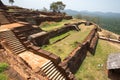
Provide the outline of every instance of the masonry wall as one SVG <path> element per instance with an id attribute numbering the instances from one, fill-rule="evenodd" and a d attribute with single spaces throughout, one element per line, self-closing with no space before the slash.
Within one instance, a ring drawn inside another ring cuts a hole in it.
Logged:
<path id="1" fill-rule="evenodd" d="M 111 42 L 120 44 L 120 40 L 108 38 L 106 37 L 99 37 L 100 39 L 105 40 Z"/>
<path id="2" fill-rule="evenodd" d="M 76 30 L 75 26 L 73 25 L 75 24 L 68 24 L 70 25 L 66 25 L 59 29 L 53 30 L 49 32 L 48 33 L 50 37 L 51 38 L 62 34 L 67 32 L 71 30 Z"/>
<path id="3" fill-rule="evenodd" d="M 31 39 L 34 44 L 35 42 L 35 45 L 40 46 L 47 44 L 49 44 L 49 39 L 62 34 L 67 32 L 71 30 L 76 30 L 75 25 L 71 24 L 70 25 L 66 25 L 61 28 L 53 30 L 49 32 L 45 32 L 47 33 L 39 36 L 33 36 L 35 37 Z"/>
<path id="4" fill-rule="evenodd" d="M 73 73 L 75 73 L 79 68 L 86 56 L 88 51 L 90 51 L 93 55 L 93 53 L 95 50 L 95 48 L 97 44 L 98 39 L 97 28 L 96 28 L 92 30 L 83 42 L 83 43 L 76 48 L 70 53 L 68 57 L 63 60 L 64 61 L 60 63 L 59 66 L 61 66 L 63 69 L 68 70 Z"/>

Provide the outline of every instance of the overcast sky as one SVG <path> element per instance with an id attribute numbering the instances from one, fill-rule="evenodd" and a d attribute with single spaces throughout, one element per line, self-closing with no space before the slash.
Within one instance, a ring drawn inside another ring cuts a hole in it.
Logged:
<path id="1" fill-rule="evenodd" d="M 15 3 L 13 5 L 21 6 L 22 7 L 27 8 L 38 9 L 42 9 L 43 7 L 47 7 L 45 8 L 49 9 L 49 6 L 52 2 L 61 1 L 65 4 L 66 4 L 66 9 L 70 9 L 80 11 L 86 10 L 89 11 L 94 11 L 109 12 L 115 12 L 120 13 L 120 0 L 15 0 Z M 3 4 L 10 5 L 8 1 L 10 0 L 1 0 L 5 3 Z"/>

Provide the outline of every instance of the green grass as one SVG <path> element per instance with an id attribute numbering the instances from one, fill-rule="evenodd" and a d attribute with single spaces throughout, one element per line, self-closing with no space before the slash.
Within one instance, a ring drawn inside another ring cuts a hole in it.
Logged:
<path id="1" fill-rule="evenodd" d="M 0 74 L 0 80 L 8 80 L 8 78 L 5 74 L 1 73 Z"/>
<path id="2" fill-rule="evenodd" d="M 4 69 L 5 71 L 8 66 L 8 64 L 6 63 L 0 63 L 0 73 L 4 71 Z"/>
<path id="3" fill-rule="evenodd" d="M 50 39 L 50 44 L 52 44 L 59 40 L 63 39 L 64 38 L 69 35 L 69 33 L 65 33 L 63 34 L 58 36 Z"/>
<path id="4" fill-rule="evenodd" d="M 94 56 L 90 55 L 86 57 L 86 58 L 83 62 L 83 63 L 78 71 L 75 75 L 76 76 L 78 80 L 108 80 L 106 67 L 106 63 L 108 55 L 112 53 L 120 52 L 120 49 L 119 49 L 114 46 L 113 46 L 107 42 L 102 40 L 99 40 L 97 47 L 96 52 Z M 102 66 L 99 66 L 100 65 Z"/>
<path id="5" fill-rule="evenodd" d="M 88 26 L 90 27 L 82 25 L 81 25 L 79 26 L 81 29 L 82 30 L 78 32 L 76 31 L 70 31 L 65 34 L 69 34 L 71 34 L 69 36 L 62 40 L 58 42 L 53 44 L 47 45 L 43 47 L 42 48 L 55 54 L 61 57 L 62 60 L 67 57 L 70 53 L 71 52 L 73 51 L 71 50 L 75 50 L 73 49 L 77 47 L 77 43 L 80 42 L 82 42 L 84 40 L 91 30 L 92 28 L 93 30 L 93 26 Z M 54 42 L 54 39 L 57 40 L 59 38 L 61 38 L 61 36 L 63 37 L 64 35 L 64 34 L 62 35 L 59 37 L 58 38 L 58 36 L 54 38 L 53 40 Z"/>
<path id="6" fill-rule="evenodd" d="M 7 75 L 3 73 L 3 72 L 7 69 L 8 65 L 7 63 L 0 63 L 0 80 L 8 80 L 8 79 Z"/>
<path id="7" fill-rule="evenodd" d="M 62 27 L 62 25 L 63 27 L 65 23 L 68 23 L 72 21 L 75 22 L 72 20 L 63 20 L 60 22 L 47 22 L 47 21 L 41 24 L 40 26 L 43 30 L 48 31 L 58 28 Z"/>

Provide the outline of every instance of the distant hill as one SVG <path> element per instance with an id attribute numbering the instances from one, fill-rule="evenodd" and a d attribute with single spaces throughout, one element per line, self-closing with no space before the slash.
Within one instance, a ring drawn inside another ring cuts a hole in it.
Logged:
<path id="1" fill-rule="evenodd" d="M 93 20 L 91 18 L 97 17 L 95 18 L 97 18 L 95 23 L 96 23 L 102 27 L 103 28 L 118 34 L 120 34 L 120 13 L 106 12 L 108 13 L 100 12 L 96 12 L 82 11 L 77 11 L 68 9 L 63 11 L 65 12 L 69 15 L 74 16 L 78 14 L 79 14 L 84 18 L 82 19 L 86 18 L 82 16 L 89 16 L 90 20 Z"/>
<path id="2" fill-rule="evenodd" d="M 83 11 L 79 11 L 68 9 L 67 9 L 63 11 L 70 15 L 74 16 L 75 15 L 80 14 L 84 16 L 94 16 L 105 17 L 109 17 L 120 18 L 120 13 L 106 12 L 107 13 L 101 12 L 97 12 Z"/>

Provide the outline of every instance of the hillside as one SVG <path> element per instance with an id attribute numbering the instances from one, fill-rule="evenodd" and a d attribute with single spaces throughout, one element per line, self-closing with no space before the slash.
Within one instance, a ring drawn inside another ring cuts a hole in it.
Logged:
<path id="1" fill-rule="evenodd" d="M 65 10 L 66 13 L 73 16 L 80 14 L 84 20 L 85 19 L 86 19 L 90 21 L 93 21 L 98 24 L 103 28 L 118 34 L 120 34 L 120 13 L 116 13 L 108 12 L 107 13 L 101 12 L 96 12 L 82 11 L 69 10 Z M 88 16 L 87 18 L 85 17 Z"/>

